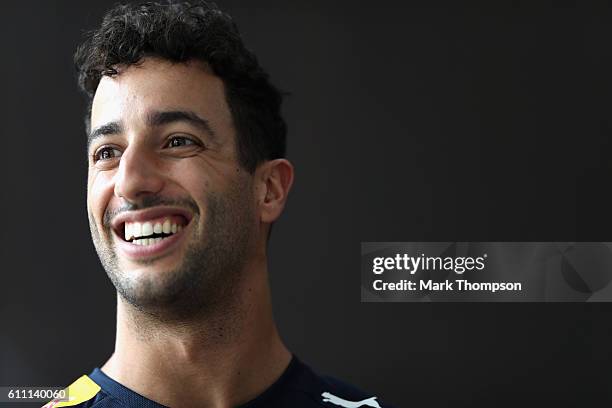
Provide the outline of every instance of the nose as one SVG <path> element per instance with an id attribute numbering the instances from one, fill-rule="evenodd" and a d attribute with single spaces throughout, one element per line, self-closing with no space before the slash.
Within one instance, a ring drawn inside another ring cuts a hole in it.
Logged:
<path id="1" fill-rule="evenodd" d="M 153 152 L 147 152 L 144 147 L 131 145 L 127 147 L 120 158 L 118 170 L 115 174 L 114 195 L 125 200 L 135 204 L 145 196 L 158 194 L 163 188 L 164 184 L 164 178 Z"/>

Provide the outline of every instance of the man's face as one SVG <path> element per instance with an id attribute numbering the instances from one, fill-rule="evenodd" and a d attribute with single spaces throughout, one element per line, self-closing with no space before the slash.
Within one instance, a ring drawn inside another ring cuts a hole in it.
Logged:
<path id="1" fill-rule="evenodd" d="M 218 305 L 230 295 L 231 289 L 238 280 L 249 251 L 252 232 L 257 223 L 254 207 L 255 202 L 251 178 L 238 164 L 235 132 L 230 111 L 225 100 L 223 82 L 200 63 L 176 64 L 156 59 L 145 59 L 142 64 L 129 67 L 113 77 L 102 77 L 93 100 L 89 148 L 88 213 L 93 242 L 103 265 L 120 295 L 139 309 L 161 314 L 185 315 Z"/>

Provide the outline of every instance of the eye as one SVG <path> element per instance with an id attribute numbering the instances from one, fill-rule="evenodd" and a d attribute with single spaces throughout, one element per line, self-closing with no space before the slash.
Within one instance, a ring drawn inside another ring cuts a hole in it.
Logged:
<path id="1" fill-rule="evenodd" d="M 109 160 L 113 158 L 120 157 L 122 153 L 120 150 L 115 147 L 111 146 L 104 146 L 96 151 L 93 155 L 93 160 L 94 162 L 98 162 L 100 160 Z"/>
<path id="2" fill-rule="evenodd" d="M 166 146 L 169 147 L 179 147 L 183 146 L 198 145 L 195 141 L 190 138 L 183 136 L 173 136 L 168 142 Z"/>

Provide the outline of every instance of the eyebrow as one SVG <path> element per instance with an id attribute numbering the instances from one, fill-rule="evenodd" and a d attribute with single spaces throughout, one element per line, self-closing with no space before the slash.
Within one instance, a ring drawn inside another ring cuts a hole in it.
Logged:
<path id="1" fill-rule="evenodd" d="M 174 111 L 153 111 L 147 115 L 147 122 L 148 126 L 155 127 L 177 122 L 185 122 L 199 128 L 212 136 L 216 136 L 209 123 L 206 119 L 202 118 L 192 111 L 178 110 Z"/>
<path id="2" fill-rule="evenodd" d="M 100 137 L 108 135 L 118 134 L 122 132 L 122 125 L 118 122 L 110 122 L 93 129 L 89 134 L 87 140 L 87 146 L 89 147 L 94 140 Z"/>
<path id="3" fill-rule="evenodd" d="M 172 111 L 155 111 L 148 113 L 146 121 L 147 125 L 151 127 L 158 127 L 169 124 L 179 122 L 184 122 L 192 125 L 208 133 L 212 138 L 216 137 L 215 133 L 207 120 L 201 117 L 194 112 L 183 110 L 174 110 Z M 92 130 L 88 136 L 88 147 L 97 138 L 108 135 L 115 135 L 122 132 L 123 128 L 120 122 L 114 121 L 100 126 Z"/>

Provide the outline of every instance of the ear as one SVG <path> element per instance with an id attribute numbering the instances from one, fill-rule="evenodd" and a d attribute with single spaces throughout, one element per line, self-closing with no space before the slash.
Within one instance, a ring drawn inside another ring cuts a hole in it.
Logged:
<path id="1" fill-rule="evenodd" d="M 292 165 L 287 159 L 277 159 L 265 162 L 256 170 L 256 176 L 257 184 L 256 188 L 257 200 L 261 222 L 269 224 L 273 222 L 279 217 L 283 210 L 294 179 L 294 170 Z"/>

